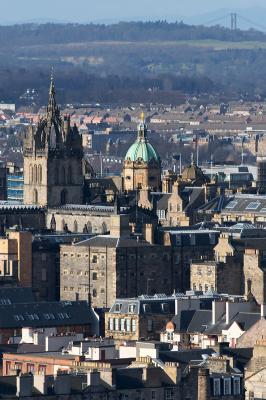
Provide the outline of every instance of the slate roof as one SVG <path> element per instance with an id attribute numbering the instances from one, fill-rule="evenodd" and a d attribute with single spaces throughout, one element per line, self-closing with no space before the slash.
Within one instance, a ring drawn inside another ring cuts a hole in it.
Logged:
<path id="1" fill-rule="evenodd" d="M 207 326 L 211 325 L 212 319 L 212 310 L 197 310 L 194 314 L 188 326 L 187 331 L 187 332 L 192 333 L 197 332 L 201 333 L 205 331 Z"/>
<path id="2" fill-rule="evenodd" d="M 45 302 L 25 303 L 11 304 L 13 305 L 0 306 L 0 329 L 7 328 L 18 328 L 27 327 L 29 328 L 65 326 L 84 325 L 90 325 L 95 318 L 93 311 L 89 307 L 86 301 L 73 302 L 67 301 L 63 301 L 59 302 Z"/>
<path id="3" fill-rule="evenodd" d="M 222 214 L 232 214 L 236 213 L 249 214 L 257 214 L 266 215 L 266 195 L 246 194 L 237 194 L 230 198 L 230 202 L 222 209 Z"/>
<path id="4" fill-rule="evenodd" d="M 181 367 L 188 364 L 190 361 L 195 360 L 203 360 L 202 355 L 206 354 L 210 355 L 216 352 L 213 349 L 209 348 L 207 349 L 183 350 L 175 351 L 163 351 L 159 352 L 159 359 L 165 363 L 166 362 L 176 362 L 181 364 Z"/>
<path id="5" fill-rule="evenodd" d="M 130 313 L 139 315 L 140 314 L 170 314 L 175 315 L 175 298 L 164 297 L 162 298 L 153 298 L 147 295 L 147 298 L 139 299 L 141 298 L 129 299 L 118 299 L 112 306 L 109 313 L 114 313 L 125 314 Z M 130 311 L 130 307 L 134 307 L 134 312 Z"/>
<path id="6" fill-rule="evenodd" d="M 0 287 L 0 306 L 15 304 L 20 303 L 26 303 L 24 302 L 32 303 L 35 301 L 35 297 L 33 293 L 31 288 L 11 287 Z"/>
<path id="7" fill-rule="evenodd" d="M 172 318 L 172 321 L 175 325 L 175 330 L 181 332 L 186 332 L 191 321 L 196 311 L 197 310 L 183 310 L 180 312 Z"/>
<path id="8" fill-rule="evenodd" d="M 75 246 L 79 246 L 106 247 L 115 248 L 126 247 L 149 247 L 153 246 L 153 245 L 144 240 L 139 240 L 128 237 L 129 238 L 123 237 L 118 238 L 107 235 L 100 235 L 80 242 L 75 244 Z"/>

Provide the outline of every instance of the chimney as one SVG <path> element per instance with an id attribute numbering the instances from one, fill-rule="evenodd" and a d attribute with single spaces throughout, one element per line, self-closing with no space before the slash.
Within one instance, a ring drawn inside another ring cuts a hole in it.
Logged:
<path id="1" fill-rule="evenodd" d="M 90 386 L 99 386 L 100 384 L 100 372 L 96 371 L 89 371 L 87 374 L 87 385 Z"/>
<path id="2" fill-rule="evenodd" d="M 226 310 L 226 303 L 223 301 L 213 301 L 212 304 L 212 325 L 215 325 L 225 312 Z"/>
<path id="3" fill-rule="evenodd" d="M 266 317 L 266 304 L 261 304 L 261 319 L 265 319 Z"/>
<path id="4" fill-rule="evenodd" d="M 71 391 L 71 375 L 69 374 L 60 374 L 55 377 L 54 388 L 55 386 L 55 393 L 58 395 L 69 395 Z"/>
<path id="5" fill-rule="evenodd" d="M 110 236 L 117 238 L 124 237 L 129 237 L 131 232 L 130 222 L 129 219 L 129 215 L 124 214 L 121 214 L 117 215 L 111 215 L 110 220 Z"/>
<path id="6" fill-rule="evenodd" d="M 207 369 L 200 368 L 198 372 L 198 396 L 197 400 L 208 400 L 211 398 L 210 387 L 210 381 L 209 370 Z"/>
<path id="7" fill-rule="evenodd" d="M 153 244 L 154 244 L 154 229 L 153 224 L 144 224 L 143 227 L 143 234 L 144 238 L 148 243 Z"/>
<path id="8" fill-rule="evenodd" d="M 32 374 L 24 375 L 21 374 L 16 377 L 16 387 L 17 389 L 16 396 L 20 398 L 23 397 L 31 397 L 32 395 L 33 380 L 33 376 Z"/>
<path id="9" fill-rule="evenodd" d="M 149 187 L 145 187 L 139 190 L 139 195 L 138 206 L 141 207 L 143 207 L 152 210 L 153 206 L 153 205 L 149 198 L 150 198 L 150 193 L 151 191 Z"/>

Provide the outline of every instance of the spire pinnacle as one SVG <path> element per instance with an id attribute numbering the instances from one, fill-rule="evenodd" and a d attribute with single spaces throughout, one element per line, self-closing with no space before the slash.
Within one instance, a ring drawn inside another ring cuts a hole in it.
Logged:
<path id="1" fill-rule="evenodd" d="M 54 77 L 53 68 L 52 68 L 50 81 L 49 98 L 47 110 L 47 114 L 50 114 L 50 117 L 53 117 L 56 113 L 57 106 L 56 105 L 55 94 L 55 90 Z"/>
<path id="2" fill-rule="evenodd" d="M 141 113 L 141 122 L 144 123 L 145 121 L 145 115 L 143 111 Z"/>

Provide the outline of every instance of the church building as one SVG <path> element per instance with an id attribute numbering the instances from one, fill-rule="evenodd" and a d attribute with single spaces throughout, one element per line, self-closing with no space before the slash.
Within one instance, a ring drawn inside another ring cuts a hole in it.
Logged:
<path id="1" fill-rule="evenodd" d="M 80 135 L 76 126 L 70 127 L 70 116 L 61 116 L 60 112 L 55 99 L 55 88 L 53 79 L 52 77 L 51 82 L 46 116 L 41 118 L 36 126 L 31 125 L 26 136 L 24 143 L 24 205 L 38 205 L 48 207 L 57 207 L 68 203 L 73 204 L 83 204 L 83 182 L 82 165 L 83 155 L 82 140 Z"/>

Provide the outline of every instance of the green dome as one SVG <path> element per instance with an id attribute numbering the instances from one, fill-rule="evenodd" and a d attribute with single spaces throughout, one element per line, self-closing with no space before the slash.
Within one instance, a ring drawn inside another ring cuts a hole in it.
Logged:
<path id="1" fill-rule="evenodd" d="M 147 135 L 147 128 L 145 124 L 141 123 L 139 126 L 138 135 L 138 137 L 135 143 L 131 146 L 127 152 L 125 159 L 129 159 L 134 162 L 138 160 L 138 159 L 142 159 L 143 161 L 148 163 L 152 160 L 159 162 L 160 162 L 160 159 L 158 154 L 152 145 L 148 142 Z"/>
<path id="2" fill-rule="evenodd" d="M 127 153 L 125 158 L 135 162 L 139 159 L 142 159 L 143 161 L 148 163 L 152 160 L 159 161 L 159 157 L 156 151 L 150 143 L 145 142 L 137 141 L 130 147 Z"/>

